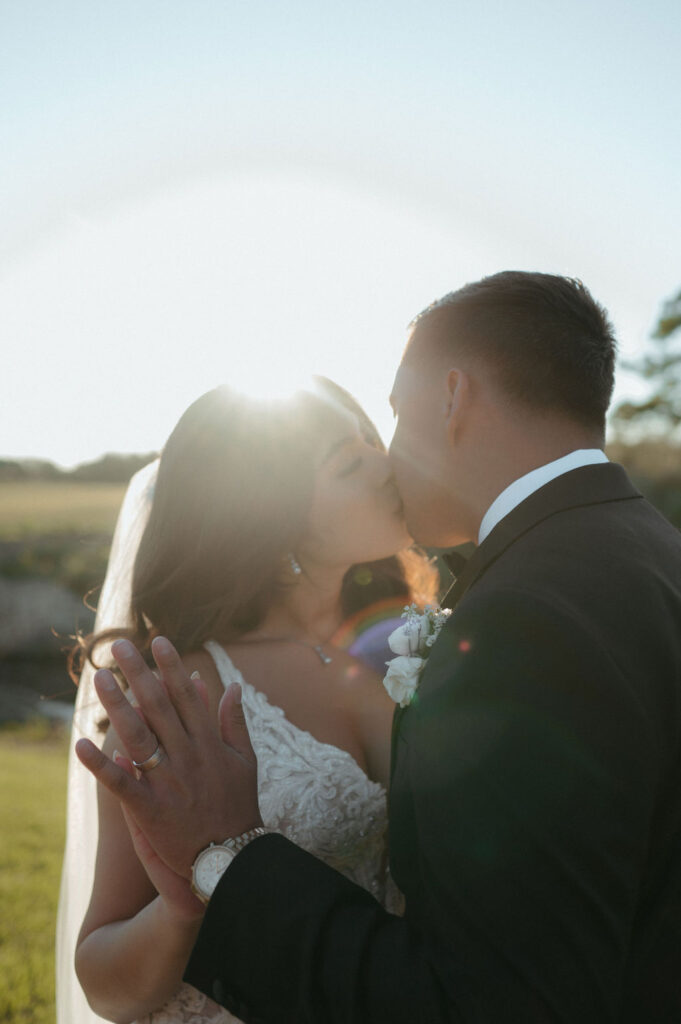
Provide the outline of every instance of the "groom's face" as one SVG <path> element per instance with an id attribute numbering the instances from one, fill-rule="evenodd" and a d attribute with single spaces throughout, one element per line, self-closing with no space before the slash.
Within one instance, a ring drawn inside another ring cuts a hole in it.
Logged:
<path id="1" fill-rule="evenodd" d="M 453 502 L 449 488 L 451 452 L 448 442 L 446 377 L 433 370 L 403 362 L 397 373 L 390 399 L 396 421 L 394 433 L 389 452 L 398 488 L 403 502 L 407 529 L 416 542 L 436 546 L 448 546 L 458 541 L 452 541 Z"/>

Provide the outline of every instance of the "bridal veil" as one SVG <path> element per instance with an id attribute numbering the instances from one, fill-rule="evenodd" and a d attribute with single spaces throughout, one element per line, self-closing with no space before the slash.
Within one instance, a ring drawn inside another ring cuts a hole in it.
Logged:
<path id="1" fill-rule="evenodd" d="M 98 836 L 98 818 L 95 780 L 79 761 L 74 750 L 76 740 L 84 736 L 101 746 L 105 735 L 98 725 L 104 715 L 93 685 L 94 669 L 86 664 L 80 679 L 74 712 L 68 768 L 66 839 L 56 931 L 56 1024 L 99 1024 L 103 1021 L 88 1005 L 74 970 L 74 954 L 77 937 L 88 905 L 93 882 Z M 134 476 L 126 493 L 115 530 L 106 577 L 98 604 L 95 630 L 128 625 L 133 569 L 135 556 L 149 513 L 158 464 L 156 460 Z"/>

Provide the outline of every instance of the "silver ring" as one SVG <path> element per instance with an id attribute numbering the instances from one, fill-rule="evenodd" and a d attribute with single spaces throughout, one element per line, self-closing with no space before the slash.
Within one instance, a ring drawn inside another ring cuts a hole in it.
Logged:
<path id="1" fill-rule="evenodd" d="M 141 762 L 132 761 L 132 763 L 136 769 L 144 772 L 149 771 L 158 765 L 163 760 L 165 753 L 163 749 L 159 743 L 152 754 Z"/>

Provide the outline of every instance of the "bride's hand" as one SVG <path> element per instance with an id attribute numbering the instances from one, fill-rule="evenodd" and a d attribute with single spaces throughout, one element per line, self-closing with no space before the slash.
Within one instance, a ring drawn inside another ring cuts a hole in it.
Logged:
<path id="1" fill-rule="evenodd" d="M 148 876 L 164 904 L 169 917 L 182 923 L 200 921 L 205 913 L 205 907 L 192 891 L 189 882 L 166 865 L 155 852 L 132 816 L 125 806 L 121 804 L 123 814 L 130 834 L 134 849 Z M 114 750 L 113 759 L 116 764 L 134 778 L 135 770 L 130 760 Z"/>
<path id="2" fill-rule="evenodd" d="M 220 843 L 263 824 L 258 807 L 257 764 L 241 706 L 241 688 L 233 683 L 223 695 L 219 709 L 220 735 L 193 681 L 186 671 L 176 650 L 168 641 L 158 636 L 152 643 L 152 653 L 162 679 L 157 678 L 130 642 L 117 640 L 111 650 L 137 701 L 141 714 L 136 713 L 109 670 L 101 669 L 95 674 L 95 687 L 112 725 L 130 758 L 143 769 L 135 779 L 86 739 L 79 739 L 75 749 L 82 763 L 122 803 L 164 865 L 186 880 L 190 879 L 192 865 L 198 853 L 213 842 Z"/>

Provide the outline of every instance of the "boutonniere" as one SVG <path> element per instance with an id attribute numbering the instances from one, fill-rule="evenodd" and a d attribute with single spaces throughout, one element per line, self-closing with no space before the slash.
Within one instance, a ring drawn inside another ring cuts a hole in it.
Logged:
<path id="1" fill-rule="evenodd" d="M 443 609 L 438 606 L 427 606 L 422 612 L 414 604 L 405 607 L 402 616 L 407 621 L 391 633 L 388 639 L 389 647 L 397 656 L 385 664 L 389 667 L 383 682 L 390 697 L 403 708 L 409 705 L 414 698 L 428 655 L 446 621 L 451 613 L 450 609 Z"/>

